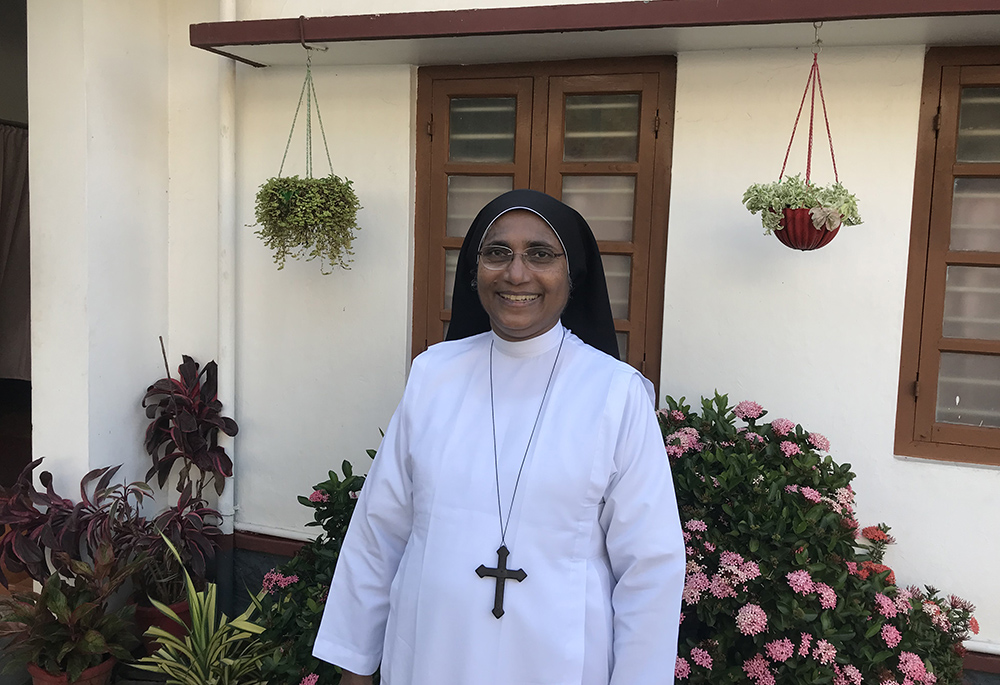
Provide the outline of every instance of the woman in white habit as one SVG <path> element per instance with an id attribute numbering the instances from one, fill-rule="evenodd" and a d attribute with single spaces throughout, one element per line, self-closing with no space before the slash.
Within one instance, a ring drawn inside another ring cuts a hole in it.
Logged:
<path id="1" fill-rule="evenodd" d="M 474 220 L 460 252 L 448 339 L 415 358 L 406 387 L 366 481 L 341 552 L 313 654 L 344 669 L 343 685 L 365 684 L 379 665 L 384 685 L 655 685 L 673 682 L 685 555 L 669 465 L 655 416 L 652 384 L 620 360 L 598 245 L 587 223 L 575 210 L 545 194 L 516 189 L 491 201 Z"/>

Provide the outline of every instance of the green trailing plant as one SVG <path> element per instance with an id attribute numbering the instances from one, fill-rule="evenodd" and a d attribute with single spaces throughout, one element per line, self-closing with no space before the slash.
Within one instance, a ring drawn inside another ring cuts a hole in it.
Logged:
<path id="1" fill-rule="evenodd" d="M 886 546 L 893 543 L 887 525 L 860 527 L 855 517 L 851 465 L 834 462 L 827 438 L 783 418 L 764 423 L 765 410 L 756 402 L 744 401 L 731 408 L 725 395 L 703 400 L 700 412 L 670 398 L 659 416 L 679 504 L 687 555 L 676 680 L 715 685 L 750 681 L 756 685 L 823 683 L 835 685 L 887 684 L 960 685 L 964 640 L 979 629 L 970 603 L 955 596 L 943 597 L 934 588 L 899 587 L 892 569 L 883 563 Z"/>
<path id="2" fill-rule="evenodd" d="M 350 181 L 332 174 L 323 178 L 273 177 L 261 185 L 256 196 L 255 213 L 256 221 L 260 228 L 255 232 L 274 253 L 274 261 L 282 270 L 288 257 L 309 261 L 319 259 L 322 274 L 330 274 L 335 266 L 347 268 L 353 253 L 351 249 L 358 227 L 356 219 L 361 206 Z"/>
<path id="3" fill-rule="evenodd" d="M 190 607 L 191 622 L 188 626 L 170 607 L 154 600 L 153 605 L 167 617 L 184 628 L 187 633 L 182 637 L 177 637 L 156 626 L 147 629 L 146 635 L 157 640 L 160 646 L 152 655 L 143 658 L 135 665 L 140 669 L 164 674 L 168 685 L 257 685 L 263 683 L 260 671 L 262 661 L 267 651 L 267 645 L 257 637 L 264 629 L 251 620 L 256 607 L 252 605 L 238 617 L 231 620 L 217 610 L 217 585 L 208 582 L 204 590 L 197 590 L 189 573 L 184 570 L 186 596 Z M 164 543 L 180 561 L 180 556 L 176 548 L 164 536 Z"/>
<path id="4" fill-rule="evenodd" d="M 0 597 L 0 637 L 11 639 L 4 652 L 12 658 L 10 665 L 33 664 L 53 675 L 66 674 L 68 682 L 75 682 L 86 669 L 96 666 L 112 657 L 122 660 L 131 659 L 130 650 L 139 644 L 132 620 L 133 608 L 127 605 L 117 610 L 110 609 L 109 600 L 142 561 L 121 564 L 108 541 L 104 541 L 94 551 L 94 561 L 90 563 L 74 559 L 64 552 L 53 553 L 53 563 L 56 570 L 45 579 L 40 592 L 15 592 L 6 597 Z"/>
<path id="5" fill-rule="evenodd" d="M 782 229 L 780 224 L 784 209 L 810 209 L 814 225 L 832 230 L 842 224 L 850 226 L 862 223 L 857 204 L 857 198 L 838 182 L 828 186 L 821 186 L 806 182 L 798 175 L 782 177 L 778 182 L 753 184 L 745 191 L 742 202 L 753 215 L 760 213 L 765 235 Z"/>
<path id="6" fill-rule="evenodd" d="M 341 546 L 365 477 L 353 474 L 350 462 L 343 461 L 343 480 L 332 470 L 327 480 L 316 485 L 309 497 L 299 496 L 297 501 L 313 510 L 314 519 L 308 526 L 322 527 L 324 532 L 302 548 L 289 562 L 265 575 L 261 594 L 253 600 L 260 611 L 260 621 L 264 628 L 261 637 L 271 648 L 264 660 L 262 669 L 268 685 L 299 685 L 304 682 L 313 685 L 339 684 L 340 674 L 337 668 L 312 656 L 312 649 Z M 375 450 L 368 450 L 368 455 L 374 458 Z"/>

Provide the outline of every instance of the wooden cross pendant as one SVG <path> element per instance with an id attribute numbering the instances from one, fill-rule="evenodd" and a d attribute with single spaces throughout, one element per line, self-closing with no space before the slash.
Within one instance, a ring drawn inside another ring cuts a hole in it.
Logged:
<path id="1" fill-rule="evenodd" d="M 489 568 L 481 564 L 476 570 L 477 575 L 481 578 L 489 576 L 496 578 L 495 601 L 492 613 L 499 620 L 504 613 L 503 605 L 505 580 L 510 579 L 520 582 L 526 578 L 526 574 L 523 569 L 511 570 L 507 569 L 506 565 L 509 551 L 504 544 L 497 551 L 498 559 L 497 568 Z"/>

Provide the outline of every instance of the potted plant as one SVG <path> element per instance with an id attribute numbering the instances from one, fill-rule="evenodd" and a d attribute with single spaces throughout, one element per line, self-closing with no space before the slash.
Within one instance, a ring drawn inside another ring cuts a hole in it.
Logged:
<path id="1" fill-rule="evenodd" d="M 351 247 L 358 227 L 356 219 L 358 210 L 362 208 L 349 180 L 332 174 L 324 178 L 272 177 L 261 185 L 256 196 L 255 213 L 256 221 L 260 228 L 255 232 L 274 253 L 274 260 L 279 270 L 283 268 L 287 257 L 320 260 L 321 273 L 329 275 L 335 265 L 346 269 L 353 253 Z"/>
<path id="2" fill-rule="evenodd" d="M 104 685 L 109 682 L 115 659 L 131 659 L 130 650 L 137 645 L 129 605 L 113 611 L 109 606 L 109 599 L 142 562 L 138 560 L 120 565 L 109 541 L 104 541 L 97 547 L 92 563 L 72 559 L 66 552 L 55 552 L 52 556 L 56 570 L 45 579 L 40 592 L 16 592 L 0 599 L 0 636 L 11 639 L 5 649 L 15 663 L 26 664 L 35 685 L 55 685 L 61 683 L 76 683 L 80 685 Z"/>
<path id="3" fill-rule="evenodd" d="M 260 673 L 260 666 L 268 646 L 257 637 L 263 629 L 250 620 L 255 609 L 252 605 L 238 617 L 231 620 L 217 611 L 216 586 L 209 582 L 203 590 L 197 590 L 187 569 L 182 569 L 186 596 L 190 609 L 190 622 L 186 623 L 167 606 L 158 602 L 153 603 L 166 618 L 183 629 L 179 636 L 158 627 L 152 627 L 146 632 L 160 644 L 157 650 L 137 663 L 137 668 L 164 674 L 168 685 L 204 685 L 208 683 L 223 685 L 257 685 L 263 683 Z M 165 537 L 163 542 L 180 563 L 180 554 Z"/>
<path id="4" fill-rule="evenodd" d="M 836 235 L 842 225 L 857 225 L 862 222 L 858 210 L 856 197 L 838 182 L 828 186 L 822 186 L 803 181 L 800 175 L 782 177 L 778 182 L 754 184 L 749 187 L 744 194 L 742 202 L 752 214 L 760 213 L 765 234 L 773 234 L 784 244 L 795 249 L 804 250 L 816 249 L 829 243 Z"/>

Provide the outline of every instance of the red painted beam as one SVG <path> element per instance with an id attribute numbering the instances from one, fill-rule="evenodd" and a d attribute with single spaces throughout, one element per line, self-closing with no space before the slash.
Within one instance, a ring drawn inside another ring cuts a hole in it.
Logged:
<path id="1" fill-rule="evenodd" d="M 203 23 L 190 25 L 191 46 L 209 49 L 227 46 L 296 43 L 303 39 L 308 43 L 564 32 L 676 27 L 761 24 L 1000 13 L 1000 0 L 889 0 L 695 0 L 653 0 L 546 6 L 314 17 L 301 20 L 292 18 Z"/>

